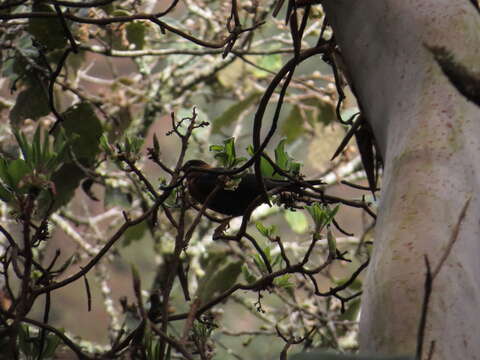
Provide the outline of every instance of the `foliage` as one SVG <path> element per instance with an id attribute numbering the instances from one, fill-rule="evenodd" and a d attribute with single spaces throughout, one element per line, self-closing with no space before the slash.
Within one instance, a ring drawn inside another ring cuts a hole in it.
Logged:
<path id="1" fill-rule="evenodd" d="M 330 187 L 340 182 L 305 181 L 306 149 L 311 138 L 320 136 L 325 126 L 341 128 L 333 123 L 337 96 L 332 86 L 334 79 L 326 65 L 310 67 L 302 61 L 334 50 L 330 30 L 323 31 L 322 7 L 285 8 L 281 11 L 289 23 L 270 18 L 277 2 L 185 1 L 181 7 L 176 0 L 160 9 L 132 0 L 91 2 L 45 1 L 7 2 L 1 5 L 0 109 L 2 113 L 0 159 L 0 343 L 6 358 L 52 359 L 67 351 L 78 358 L 207 359 L 243 354 L 245 358 L 264 358 L 275 350 L 285 360 L 292 344 L 296 350 L 326 347 L 341 351 L 356 350 L 356 342 L 351 340 L 356 328 L 360 289 L 358 276 L 368 260 L 358 255 L 362 242 L 348 243 L 338 222 L 343 207 L 352 206 L 372 212 L 364 198 L 345 199 L 327 194 Z M 242 217 L 242 224 L 209 211 L 198 212 L 186 190 L 182 168 L 187 158 L 200 158 L 228 169 L 227 178 L 257 167 L 263 176 L 288 184 L 284 190 L 270 193 L 277 206 Z M 85 317 L 90 320 L 83 341 L 73 332 Z M 352 160 L 348 156 L 333 163 L 326 177 Z M 274 339 L 267 355 L 254 340 Z M 126 268 L 132 268 L 130 292 L 125 289 Z M 56 297 L 70 296 L 67 310 Z M 82 294 L 74 290 L 78 280 L 84 285 Z M 102 311 L 108 315 L 108 322 L 100 322 Z"/>

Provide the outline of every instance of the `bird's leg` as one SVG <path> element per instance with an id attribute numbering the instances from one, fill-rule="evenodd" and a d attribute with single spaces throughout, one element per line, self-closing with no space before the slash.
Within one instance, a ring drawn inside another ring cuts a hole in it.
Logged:
<path id="1" fill-rule="evenodd" d="M 215 228 L 212 238 L 213 241 L 218 240 L 224 237 L 225 237 L 225 231 L 229 229 L 230 220 L 234 218 L 235 217 L 232 216 L 225 218 L 218 227 Z"/>

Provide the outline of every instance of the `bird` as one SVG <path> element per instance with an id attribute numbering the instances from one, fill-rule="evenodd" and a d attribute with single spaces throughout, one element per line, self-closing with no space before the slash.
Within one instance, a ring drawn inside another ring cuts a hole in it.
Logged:
<path id="1" fill-rule="evenodd" d="M 228 170 L 224 168 L 216 168 L 211 166 L 203 160 L 189 160 L 182 167 L 186 180 L 189 194 L 198 202 L 203 205 L 211 193 L 219 186 L 216 192 L 208 200 L 206 207 L 219 213 L 234 217 L 244 215 L 247 209 L 262 193 L 262 191 L 254 174 L 250 173 L 245 173 L 236 177 L 232 175 L 231 179 L 240 179 L 238 183 L 233 186 L 228 186 L 229 178 L 221 173 Z M 280 180 L 269 178 L 263 178 L 267 192 L 276 188 L 294 192 L 302 187 L 301 185 L 289 180 Z M 258 198 L 256 206 L 268 201 L 266 199 Z M 311 185 L 317 185 L 323 183 L 320 181 L 306 181 Z M 201 171 L 207 169 L 212 171 Z"/>

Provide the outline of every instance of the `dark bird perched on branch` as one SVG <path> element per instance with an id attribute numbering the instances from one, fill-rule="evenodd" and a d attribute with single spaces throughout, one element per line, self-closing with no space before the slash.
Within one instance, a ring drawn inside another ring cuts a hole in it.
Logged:
<path id="1" fill-rule="evenodd" d="M 240 181 L 232 186 L 226 186 L 225 184 L 229 178 L 225 175 L 221 175 L 220 171 L 227 169 L 219 168 L 214 168 L 202 160 L 190 160 L 184 164 L 183 169 L 186 176 L 188 189 L 191 196 L 197 201 L 203 205 L 208 198 L 207 208 L 226 215 L 235 216 L 243 215 L 248 207 L 262 193 L 254 174 L 244 174 L 240 176 Z M 297 192 L 302 188 L 301 184 L 288 180 L 280 180 L 269 178 L 263 178 L 267 191 L 277 189 L 289 192 Z M 317 185 L 322 184 L 322 181 L 305 181 L 308 185 Z M 203 171 L 206 169 L 213 170 L 218 170 L 219 173 Z M 257 206 L 264 202 L 259 199 Z M 209 195 L 215 191 L 215 193 L 208 199 Z M 231 178 L 235 179 L 235 175 Z"/>

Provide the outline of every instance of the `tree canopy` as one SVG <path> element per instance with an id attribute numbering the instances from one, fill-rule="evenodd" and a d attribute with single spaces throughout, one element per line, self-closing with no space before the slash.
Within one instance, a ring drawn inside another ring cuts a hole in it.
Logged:
<path id="1" fill-rule="evenodd" d="M 44 358 L 76 356 L 82 359 L 99 358 L 186 359 L 287 357 L 319 348 L 353 353 L 358 348 L 356 337 L 362 271 L 367 266 L 375 217 L 377 176 L 380 161 L 371 132 L 348 89 L 340 53 L 321 6 L 299 1 L 189 1 L 154 2 L 105 0 L 85 2 L 48 0 L 40 1 L 21 0 L 0 3 L 0 109 L 2 113 L 0 159 L 0 269 L 0 342 L 6 358 Z M 183 166 L 188 159 L 201 159 L 224 168 L 225 186 L 235 189 L 238 176 L 251 172 L 262 186 L 262 176 L 288 182 L 302 191 L 268 192 L 270 204 L 231 220 L 193 201 L 186 188 Z M 311 179 L 324 181 L 321 185 L 308 185 Z M 355 137 L 360 152 L 349 144 Z"/>

